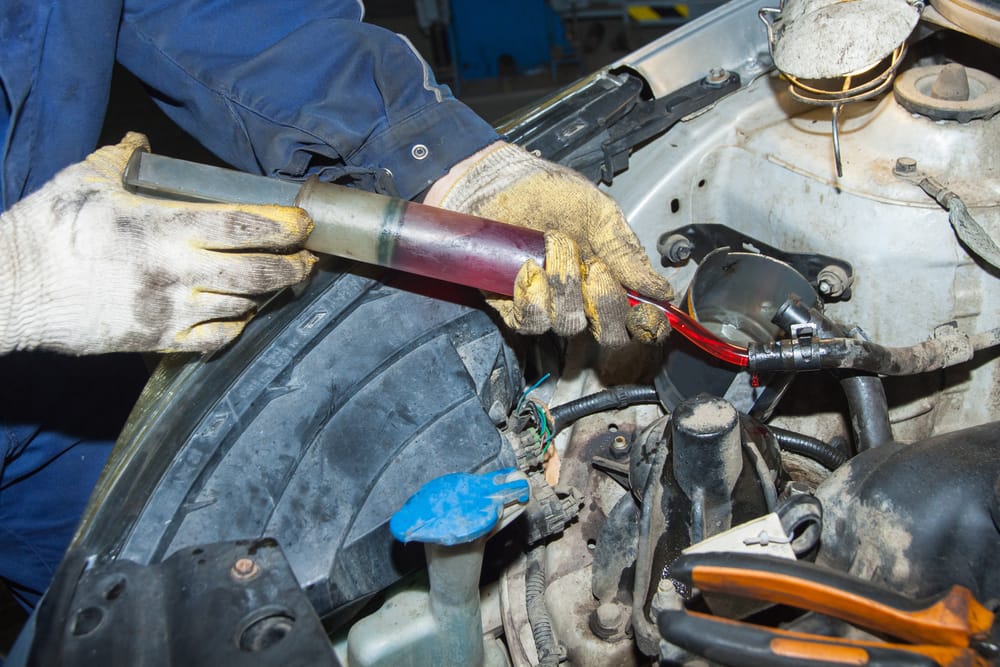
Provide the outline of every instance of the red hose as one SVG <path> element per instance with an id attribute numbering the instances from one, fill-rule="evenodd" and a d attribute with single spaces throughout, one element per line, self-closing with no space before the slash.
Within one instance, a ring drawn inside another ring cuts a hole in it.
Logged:
<path id="1" fill-rule="evenodd" d="M 667 318 L 673 330 L 678 332 L 699 348 L 716 358 L 739 367 L 746 367 L 748 363 L 748 349 L 727 342 L 714 335 L 684 311 L 669 303 L 663 303 L 644 297 L 630 290 L 627 294 L 630 305 L 634 306 L 640 303 L 648 304 L 660 310 Z"/>

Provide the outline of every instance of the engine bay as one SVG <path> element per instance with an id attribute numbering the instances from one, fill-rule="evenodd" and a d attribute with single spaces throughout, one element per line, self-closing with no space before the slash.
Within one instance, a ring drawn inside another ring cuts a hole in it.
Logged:
<path id="1" fill-rule="evenodd" d="M 141 656 L 151 664 L 290 664 L 688 665 L 825 664 L 885 664 L 993 664 L 992 616 L 1000 599 L 1000 362 L 1000 292 L 994 240 L 1000 232 L 1000 49 L 991 30 L 960 29 L 930 6 L 906 5 L 921 17 L 864 94 L 815 104 L 790 89 L 796 79 L 775 69 L 775 25 L 761 2 L 735 0 L 508 121 L 501 129 L 513 141 L 603 183 L 678 296 L 666 345 L 602 350 L 590 338 L 510 340 L 468 294 L 326 259 L 319 280 L 272 303 L 234 348 L 211 359 L 168 359 L 157 371 L 125 431 L 39 618 L 33 660 L 78 664 Z M 948 635 L 907 625 L 938 602 L 962 622 Z M 393 332 L 378 344 L 367 334 L 374 328 Z"/>

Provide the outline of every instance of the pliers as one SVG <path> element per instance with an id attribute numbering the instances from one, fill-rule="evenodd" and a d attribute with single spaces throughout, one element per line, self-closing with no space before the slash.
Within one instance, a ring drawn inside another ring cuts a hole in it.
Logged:
<path id="1" fill-rule="evenodd" d="M 810 563 L 769 556 L 728 552 L 683 554 L 669 566 L 669 578 L 689 588 L 768 601 L 832 616 L 879 635 L 899 639 L 899 643 L 845 639 L 776 629 L 685 610 L 660 612 L 657 620 L 662 637 L 670 643 L 721 664 L 744 667 L 769 666 L 841 667 L 845 665 L 973 667 L 993 665 L 998 653 L 998 624 L 994 625 L 994 614 L 977 601 L 968 589 L 955 585 L 939 596 L 917 601 L 850 575 Z"/>

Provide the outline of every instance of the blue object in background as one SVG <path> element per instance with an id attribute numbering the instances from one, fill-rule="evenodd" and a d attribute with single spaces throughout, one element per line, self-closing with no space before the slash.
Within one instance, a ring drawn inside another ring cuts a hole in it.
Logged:
<path id="1" fill-rule="evenodd" d="M 510 0 L 502 2 L 494 0 L 452 0 L 450 32 L 453 64 L 460 79 L 479 79 L 499 76 L 498 64 L 503 58 L 512 60 L 515 71 L 510 73 L 523 73 L 548 66 L 552 59 L 554 47 L 568 52 L 570 48 L 559 15 L 543 0 Z"/>
<path id="2" fill-rule="evenodd" d="M 513 503 L 527 503 L 530 493 L 529 483 L 523 477 L 508 480 L 508 476 L 516 470 L 510 468 L 480 474 L 454 473 L 435 478 L 423 485 L 390 519 L 390 530 L 395 538 L 403 543 L 418 542 L 448 546 L 468 543 L 491 532 L 503 516 L 505 507 Z"/>

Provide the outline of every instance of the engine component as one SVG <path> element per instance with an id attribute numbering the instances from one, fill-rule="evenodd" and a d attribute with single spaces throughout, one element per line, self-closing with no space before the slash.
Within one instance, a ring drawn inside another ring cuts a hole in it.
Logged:
<path id="1" fill-rule="evenodd" d="M 850 287 L 855 278 L 853 266 L 845 260 L 821 254 L 787 252 L 725 225 L 699 223 L 662 233 L 657 242 L 657 249 L 660 253 L 662 266 L 678 263 L 669 256 L 668 251 L 678 243 L 677 239 L 684 239 L 689 247 L 687 257 L 699 263 L 709 255 L 722 248 L 727 248 L 735 252 L 751 252 L 772 258 L 788 265 L 804 277 L 807 282 L 820 292 L 825 300 L 847 300 L 851 296 Z M 824 279 L 831 282 L 830 289 L 824 292 L 821 288 Z"/>
<path id="2" fill-rule="evenodd" d="M 509 469 L 476 475 L 455 473 L 435 479 L 422 486 L 390 520 L 390 529 L 398 541 L 424 543 L 430 590 L 406 590 L 391 596 L 379 610 L 353 625 L 348 636 L 348 663 L 353 666 L 374 667 L 437 665 L 504 666 L 509 662 L 495 642 L 484 643 L 479 586 L 486 540 L 520 514 L 529 498 L 529 484 L 524 474 Z"/>
<path id="3" fill-rule="evenodd" d="M 796 487 L 802 484 L 799 482 L 789 482 L 784 489 L 787 496 L 779 503 L 776 512 L 785 531 L 791 540 L 790 545 L 797 558 L 816 557 L 814 552 L 820 541 L 823 516 L 821 503 L 809 492 Z"/>
<path id="4" fill-rule="evenodd" d="M 675 411 L 675 418 L 655 422 L 632 449 L 630 478 L 635 496 L 640 501 L 638 538 L 631 596 L 633 606 L 632 623 L 639 649 L 648 655 L 658 655 L 659 634 L 655 626 L 654 600 L 664 569 L 691 544 L 718 533 L 733 524 L 740 524 L 775 510 L 778 487 L 785 483 L 776 442 L 764 426 L 751 417 L 741 414 L 735 424 L 719 428 L 722 419 L 711 420 L 716 428 L 703 428 L 701 415 L 710 411 L 717 417 L 735 414 L 734 408 L 722 409 L 718 398 L 700 396 L 691 399 Z M 691 456 L 692 446 L 703 445 L 697 433 L 702 433 L 707 441 L 733 438 L 726 443 L 726 453 L 713 456 L 710 447 L 704 454 L 717 468 L 725 467 L 724 485 L 732 489 L 726 498 L 721 488 L 712 487 L 714 502 L 705 516 L 715 517 L 715 521 L 705 522 L 696 506 L 700 503 L 705 507 L 703 485 L 711 482 L 712 473 L 699 475 L 698 456 Z M 597 539 L 611 541 L 618 529 L 613 525 Z M 595 559 L 594 580 L 613 578 L 614 574 L 599 573 Z M 677 439 L 673 423 L 679 414 L 681 438 Z M 731 517 L 727 526 L 720 514 Z M 738 447 L 739 464 L 732 452 Z M 627 496 L 620 503 L 636 502 Z"/>
<path id="5" fill-rule="evenodd" d="M 830 470 L 834 470 L 847 461 L 847 456 L 842 452 L 821 440 L 774 426 L 767 426 L 768 431 L 775 439 L 781 449 L 807 457 L 820 463 Z"/>
<path id="6" fill-rule="evenodd" d="M 902 0 L 868 0 L 855 4 L 811 0 L 790 0 L 781 4 L 781 9 L 762 9 L 761 18 L 767 27 L 769 43 L 775 66 L 784 74 L 807 80 L 849 77 L 869 70 L 887 57 L 902 44 L 913 30 L 919 17 L 919 5 Z"/>
<path id="7" fill-rule="evenodd" d="M 743 469 L 743 461 L 736 409 L 724 399 L 707 396 L 699 396 L 680 404 L 674 412 L 671 424 L 672 458 L 675 477 L 680 488 L 692 503 L 691 542 L 696 543 L 711 535 L 728 530 L 732 525 L 732 493 Z"/>
<path id="8" fill-rule="evenodd" d="M 576 490 L 571 487 L 559 493 L 546 481 L 543 474 L 531 471 L 528 476 L 532 491 L 531 497 L 526 506 L 524 519 L 525 533 L 525 540 L 528 545 L 534 545 L 562 531 L 577 515 L 584 500 Z"/>
<path id="9" fill-rule="evenodd" d="M 950 433 L 913 444 L 889 443 L 858 455 L 832 475 L 815 491 L 825 510 L 822 543 L 816 562 L 850 573 L 917 599 L 940 592 L 955 583 L 967 587 L 978 599 L 1000 598 L 1000 570 L 995 566 L 1000 547 L 1000 461 L 998 445 L 999 422 Z"/>
<path id="10" fill-rule="evenodd" d="M 815 291 L 805 278 L 785 263 L 764 255 L 732 251 L 722 247 L 702 259 L 691 281 L 685 299 L 689 312 L 711 332 L 732 345 L 745 346 L 751 341 L 765 343 L 781 336 L 781 328 L 772 323 L 777 308 L 794 294 L 812 306 L 818 302 Z M 793 378 L 788 374 L 757 374 L 756 380 L 747 372 L 723 365 L 692 349 L 691 345 L 680 343 L 668 352 L 667 359 L 654 381 L 663 405 L 674 410 L 683 400 L 700 392 L 727 397 L 739 411 L 766 419 Z"/>
<path id="11" fill-rule="evenodd" d="M 655 388 L 643 385 L 624 385 L 610 388 L 602 392 L 588 396 L 563 404 L 549 408 L 551 420 L 550 431 L 554 434 L 558 433 L 569 424 L 583 417 L 608 410 L 619 409 L 632 405 L 643 403 L 659 403 L 659 394 Z"/>
<path id="12" fill-rule="evenodd" d="M 897 102 L 909 111 L 926 116 L 934 120 L 953 120 L 964 123 L 977 119 L 990 117 L 1000 111 L 1000 79 L 979 70 L 967 68 L 957 62 L 951 64 L 911 68 L 898 76 L 894 85 L 894 92 Z"/>
<path id="13" fill-rule="evenodd" d="M 691 256 L 695 246 L 690 239 L 682 234 L 674 233 L 661 235 L 657 243 L 657 251 L 661 254 L 663 265 L 672 264 L 680 264 L 686 262 Z"/>
<path id="14" fill-rule="evenodd" d="M 881 380 L 877 375 L 850 371 L 835 372 L 847 400 L 856 451 L 863 451 L 892 440 L 893 436 L 889 419 L 887 397 Z M 824 338 L 847 336 L 850 332 L 847 327 L 835 322 L 814 307 L 808 307 L 797 299 L 790 299 L 776 313 L 774 322 L 787 331 L 801 335 L 805 332 Z"/>
<path id="15" fill-rule="evenodd" d="M 1000 342 L 1000 328 L 968 336 L 957 330 L 953 323 L 936 327 L 932 339 L 909 347 L 885 347 L 868 341 L 849 338 L 815 339 L 809 333 L 792 340 L 783 340 L 763 344 L 749 343 L 748 348 L 748 368 L 755 371 L 839 369 L 848 369 L 895 376 L 916 375 L 957 365 L 970 360 L 975 352 L 997 346 Z"/>
<path id="16" fill-rule="evenodd" d="M 551 621 L 545 602 L 546 579 L 545 558 L 545 546 L 541 545 L 529 551 L 526 558 L 525 587 L 525 605 L 538 660 L 538 667 L 555 667 L 566 658 L 566 651 L 556 640 L 552 630 Z"/>
<path id="17" fill-rule="evenodd" d="M 333 667 L 339 665 L 322 625 L 278 544 L 271 539 L 206 544 L 183 548 L 161 562 L 147 567 L 124 559 L 86 566 L 87 554 L 79 550 L 70 551 L 37 612 L 35 638 L 27 664 L 72 666 L 125 664 L 166 666 L 181 664 L 196 667 L 313 665 Z"/>
<path id="18" fill-rule="evenodd" d="M 898 176 L 917 185 L 949 212 L 949 221 L 957 236 L 969 250 L 995 268 L 1000 268 L 1000 249 L 992 237 L 972 216 L 963 200 L 935 178 L 923 174 L 917 171 L 917 162 L 911 158 L 901 157 L 896 162 L 894 173 Z M 1000 87 L 998 87 L 998 109 L 1000 109 Z"/>

